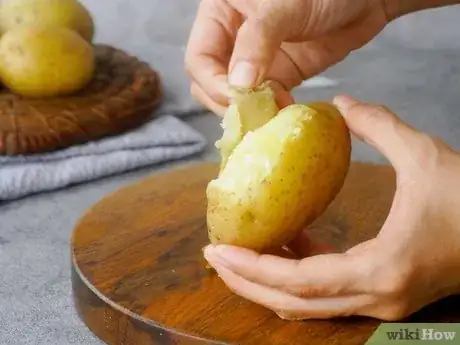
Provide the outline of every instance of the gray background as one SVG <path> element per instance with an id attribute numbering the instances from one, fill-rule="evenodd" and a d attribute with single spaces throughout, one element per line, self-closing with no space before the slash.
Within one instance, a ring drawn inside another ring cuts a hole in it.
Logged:
<path id="1" fill-rule="evenodd" d="M 69 272 L 69 238 L 74 224 L 82 212 L 106 194 L 141 178 L 174 166 L 191 162 L 192 158 L 186 162 L 169 163 L 51 193 L 47 193 L 0 205 L 0 308 L 9 312 L 0 313 L 0 345 L 33 344 L 83 344 L 87 345 L 100 344 L 77 318 L 71 302 Z M 339 84 L 333 87 L 312 89 L 300 89 L 296 91 L 297 101 L 326 100 L 339 92 L 346 92 L 367 101 L 383 103 L 392 108 L 404 119 L 420 129 L 442 137 L 455 148 L 460 148 L 460 27 L 456 22 L 460 17 L 460 6 L 410 15 L 393 23 L 375 40 L 340 64 L 323 74 Z M 196 108 L 196 103 L 188 96 L 188 82 L 183 71 L 183 53 L 198 0 L 84 0 L 95 17 L 98 29 L 97 41 L 114 44 L 131 52 L 148 61 L 161 72 L 168 91 L 166 108 L 173 110 Z M 192 126 L 204 134 L 210 140 L 206 153 L 192 160 L 214 160 L 218 158 L 212 144 L 220 135 L 219 120 L 212 114 L 204 113 L 183 118 Z M 382 157 L 364 145 L 354 142 L 353 159 L 382 162 Z M 1 253 L 4 244 L 9 246 L 8 256 Z"/>

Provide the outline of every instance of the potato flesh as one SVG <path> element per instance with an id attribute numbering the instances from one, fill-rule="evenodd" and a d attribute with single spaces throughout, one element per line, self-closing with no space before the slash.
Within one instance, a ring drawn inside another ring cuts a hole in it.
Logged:
<path id="1" fill-rule="evenodd" d="M 207 220 L 210 240 L 214 244 L 223 243 L 236 245 L 260 251 L 267 250 L 285 245 L 304 227 L 312 222 L 323 212 L 339 191 L 347 173 L 350 159 L 351 147 L 349 132 L 341 115 L 333 106 L 323 103 L 309 105 L 292 105 L 282 110 L 273 118 L 258 129 L 245 135 L 243 139 L 234 149 L 219 177 L 209 183 L 207 190 L 208 204 Z"/>
<path id="2" fill-rule="evenodd" d="M 221 157 L 221 170 L 224 168 L 230 156 L 235 148 L 247 133 L 260 127 L 266 123 L 275 116 L 279 110 L 274 99 L 274 94 L 268 84 L 264 84 L 253 90 L 244 90 L 234 89 L 233 101 L 226 112 L 223 119 L 222 126 L 224 130 L 221 140 L 217 141 L 216 146 L 220 151 Z"/>

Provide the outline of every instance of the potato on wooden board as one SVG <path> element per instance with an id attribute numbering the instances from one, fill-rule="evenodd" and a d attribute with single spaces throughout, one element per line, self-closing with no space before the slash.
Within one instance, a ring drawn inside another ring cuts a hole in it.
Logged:
<path id="1" fill-rule="evenodd" d="M 13 29 L 4 34 L 0 40 L 0 81 L 13 92 L 28 97 L 52 97 L 74 93 L 87 85 L 92 78 L 95 67 L 95 60 L 93 47 L 73 30 L 61 27 L 28 27 L 24 26 Z"/>
<path id="2" fill-rule="evenodd" d="M 92 42 L 95 30 L 92 16 L 79 0 L 2 0 L 0 3 L 0 32 L 4 33 L 19 26 L 28 25 L 49 25 L 66 27 L 75 31 L 81 35 L 87 42 Z"/>
<path id="3" fill-rule="evenodd" d="M 351 148 L 350 133 L 342 116 L 334 106 L 326 103 L 314 103 L 309 105 L 294 104 L 283 109 L 274 117 L 259 128 L 247 133 L 235 147 L 218 177 L 209 183 L 206 191 L 208 200 L 207 221 L 210 240 L 213 244 L 224 243 L 245 247 L 261 252 L 286 245 L 303 228 L 311 223 L 322 214 L 338 193 L 343 185 L 350 164 Z"/>

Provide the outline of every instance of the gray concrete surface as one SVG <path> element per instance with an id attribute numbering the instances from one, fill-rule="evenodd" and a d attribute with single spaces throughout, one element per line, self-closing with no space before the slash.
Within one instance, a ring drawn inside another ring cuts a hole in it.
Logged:
<path id="1" fill-rule="evenodd" d="M 206 135 L 209 140 L 209 147 L 203 155 L 186 161 L 161 165 L 51 193 L 47 193 L 0 205 L 0 308 L 9 308 L 6 316 L 0 319 L 0 345 L 23 345 L 27 344 L 60 345 L 74 344 L 91 345 L 100 344 L 77 318 L 71 302 L 69 268 L 69 236 L 78 217 L 90 206 L 108 193 L 151 174 L 194 161 L 215 160 L 217 156 L 212 143 L 221 135 L 218 120 L 212 114 L 203 114 L 184 118 L 188 123 Z M 460 6 L 408 16 L 392 24 L 376 39 L 362 50 L 352 55 L 345 61 L 327 71 L 324 76 L 336 82 L 336 86 L 313 89 L 300 89 L 295 92 L 299 101 L 328 99 L 338 92 L 347 92 L 368 101 L 383 103 L 392 108 L 404 119 L 420 129 L 442 137 L 455 148 L 460 148 L 460 29 L 456 22 L 460 17 Z M 95 16 L 98 28 L 98 41 L 115 44 L 132 52 L 149 61 L 162 72 L 166 87 L 174 92 L 168 93 L 168 97 L 188 97 L 188 83 L 182 68 L 183 51 L 198 0 L 84 0 Z M 378 162 L 384 159 L 362 143 L 354 142 L 353 159 Z M 6 245 L 12 248 L 8 257 L 1 255 Z"/>

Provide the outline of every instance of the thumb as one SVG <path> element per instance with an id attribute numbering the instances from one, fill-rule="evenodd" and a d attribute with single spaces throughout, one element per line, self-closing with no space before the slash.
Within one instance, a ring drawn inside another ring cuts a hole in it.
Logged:
<path id="1" fill-rule="evenodd" d="M 229 67 L 229 84 L 236 87 L 253 87 L 262 83 L 286 35 L 280 27 L 281 19 L 279 15 L 270 10 L 261 11 L 256 15 L 248 18 L 239 29 L 235 42 L 234 48 Z"/>
<path id="2" fill-rule="evenodd" d="M 406 166 L 418 158 L 417 154 L 422 153 L 427 147 L 427 142 L 431 142 L 430 137 L 423 133 L 418 131 L 404 122 L 395 114 L 385 107 L 362 103 L 348 96 L 338 96 L 333 101 L 343 115 L 346 122 L 352 133 L 362 140 L 375 148 L 387 158 L 397 171 Z"/>

